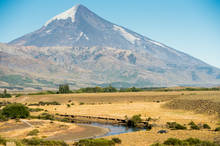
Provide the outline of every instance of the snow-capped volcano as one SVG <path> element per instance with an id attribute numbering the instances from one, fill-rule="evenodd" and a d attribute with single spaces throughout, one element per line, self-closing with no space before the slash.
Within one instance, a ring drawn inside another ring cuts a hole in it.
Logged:
<path id="1" fill-rule="evenodd" d="M 74 23 L 75 19 L 75 15 L 77 11 L 78 8 L 82 6 L 81 5 L 77 5 L 75 6 L 74 6 L 68 10 L 60 14 L 59 14 L 48 21 L 44 24 L 45 27 L 50 23 L 55 20 L 65 20 L 69 18 L 71 19 L 72 23 Z"/>
<path id="2" fill-rule="evenodd" d="M 134 45 L 137 46 L 148 39 L 142 36 L 127 29 L 107 21 L 98 16 L 82 5 L 77 5 L 62 13 L 52 18 L 44 24 L 42 28 L 32 33 L 26 35 L 9 43 L 15 45 L 36 46 L 40 47 L 53 46 L 102 46 L 116 47 L 129 49 L 134 48 Z"/>
<path id="3" fill-rule="evenodd" d="M 33 85 L 37 82 L 44 80 L 52 82 L 55 81 L 59 83 L 58 79 L 77 86 L 109 84 L 122 87 L 129 86 L 136 86 L 140 87 L 151 86 L 205 85 L 213 85 L 220 84 L 220 70 L 205 63 L 191 56 L 170 47 L 166 45 L 148 38 L 123 27 L 103 19 L 82 5 L 77 5 L 62 13 L 55 16 L 45 23 L 40 29 L 14 40 L 9 43 L 9 46 L 0 44 L 0 57 L 3 56 L 4 61 L 0 61 L 0 74 L 2 66 L 4 70 L 9 69 L 14 73 L 31 76 L 33 80 Z M 31 61 L 25 63 L 27 65 L 19 65 L 27 58 Z M 47 77 L 50 74 L 51 79 Z M 15 45 L 12 48 L 10 45 Z M 30 66 L 28 68 L 24 66 Z"/>

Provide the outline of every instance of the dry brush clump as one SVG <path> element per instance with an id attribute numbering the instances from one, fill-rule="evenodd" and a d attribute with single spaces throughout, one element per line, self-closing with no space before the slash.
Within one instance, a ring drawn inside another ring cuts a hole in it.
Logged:
<path id="1" fill-rule="evenodd" d="M 220 102 L 214 102 L 210 100 L 196 100 L 180 99 L 175 99 L 167 103 L 162 107 L 164 107 L 172 109 L 180 109 L 193 111 L 197 113 L 204 113 L 211 114 L 215 114 L 217 113 L 220 117 Z"/>
<path id="2" fill-rule="evenodd" d="M 167 140 L 162 143 L 164 144 L 157 143 L 150 146 L 218 146 L 218 144 L 208 141 L 203 141 L 199 139 L 195 138 L 190 138 L 183 140 L 182 140 L 175 138 L 168 138 Z"/>

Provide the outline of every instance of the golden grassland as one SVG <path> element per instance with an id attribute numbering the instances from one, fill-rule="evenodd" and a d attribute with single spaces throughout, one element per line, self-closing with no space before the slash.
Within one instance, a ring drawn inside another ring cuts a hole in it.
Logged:
<path id="1" fill-rule="evenodd" d="M 166 92 L 152 91 L 148 91 L 146 92 L 126 92 L 106 93 L 84 93 L 64 94 L 58 94 L 38 95 L 24 95 L 18 98 L 0 99 L 0 101 L 6 100 L 10 101 L 26 103 L 32 103 L 40 101 L 57 101 L 64 104 L 64 103 L 68 103 L 68 100 L 72 100 L 79 103 L 79 102 L 90 103 L 110 103 L 108 102 L 115 103 L 120 103 L 124 102 L 125 103 L 131 101 L 137 102 L 152 101 L 158 100 L 165 101 L 170 100 L 176 98 L 198 99 L 204 99 L 213 100 L 219 102 L 220 102 L 219 95 L 220 97 L 220 91 L 174 91 Z"/>
<path id="2" fill-rule="evenodd" d="M 160 134 L 156 132 L 159 130 L 161 130 L 162 129 L 157 127 L 155 128 L 154 128 L 150 131 L 142 131 L 127 133 L 114 136 L 109 136 L 104 138 L 110 139 L 114 137 L 116 137 L 122 140 L 122 144 L 121 142 L 120 146 L 148 146 L 155 143 L 162 143 L 169 138 L 174 138 L 183 139 L 192 138 L 190 137 L 198 138 L 202 140 L 215 141 L 218 136 L 219 138 L 219 133 L 211 131 L 205 130 L 168 130 L 168 133 L 164 134 Z"/>
<path id="3" fill-rule="evenodd" d="M 152 124 L 157 125 L 150 131 L 142 131 L 123 134 L 108 137 L 106 138 L 119 137 L 122 141 L 122 145 L 131 146 L 135 145 L 136 146 L 149 145 L 156 142 L 161 142 L 170 137 L 174 137 L 182 139 L 188 138 L 190 137 L 199 138 L 203 140 L 209 140 L 213 141 L 220 136 L 219 132 L 215 132 L 210 130 L 169 130 L 165 126 L 166 122 L 175 122 L 186 125 L 193 120 L 197 124 L 202 124 L 206 123 L 210 125 L 212 129 L 213 129 L 219 126 L 220 102 L 220 91 L 183 91 L 161 92 L 150 91 L 148 92 L 140 92 L 118 93 L 92 93 L 70 94 L 33 95 L 26 95 L 16 98 L 4 99 L 0 99 L 0 101 L 20 102 L 24 104 L 37 103 L 40 101 L 56 101 L 62 104 L 60 105 L 38 106 L 30 106 L 33 108 L 35 107 L 42 108 L 50 113 L 54 114 L 58 113 L 61 114 L 82 115 L 104 117 L 123 118 L 126 116 L 130 117 L 134 115 L 141 114 L 142 120 L 150 117 L 153 119 Z M 158 134 L 157 131 L 161 129 L 165 129 L 169 132 L 166 134 Z M 67 106 L 68 103 L 70 107 Z M 31 113 L 36 114 L 40 113 Z"/>

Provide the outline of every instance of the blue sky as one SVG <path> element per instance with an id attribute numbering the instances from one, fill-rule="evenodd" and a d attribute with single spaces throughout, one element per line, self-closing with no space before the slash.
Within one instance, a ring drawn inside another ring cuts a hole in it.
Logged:
<path id="1" fill-rule="evenodd" d="M 220 0 L 0 0 L 0 42 L 8 42 L 20 36 L 40 28 L 47 20 L 71 7 L 76 4 L 82 4 L 100 16 L 116 24 L 123 26 L 152 39 L 158 41 L 176 49 L 184 52 L 202 60 L 216 67 L 220 68 Z"/>

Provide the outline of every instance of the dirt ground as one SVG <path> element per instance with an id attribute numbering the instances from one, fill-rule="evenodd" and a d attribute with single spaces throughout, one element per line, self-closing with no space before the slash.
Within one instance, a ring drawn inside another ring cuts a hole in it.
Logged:
<path id="1" fill-rule="evenodd" d="M 34 129 L 38 129 L 39 133 L 36 135 L 34 135 L 34 137 L 44 138 L 50 140 L 63 140 L 67 142 L 72 142 L 77 139 L 84 137 L 92 137 L 95 135 L 103 135 L 108 132 L 106 129 L 101 128 L 92 126 L 84 125 L 78 125 L 70 123 L 66 123 L 54 121 L 52 122 L 48 120 L 40 120 L 34 119 L 36 120 L 31 119 L 33 120 L 21 120 L 18 122 L 14 121 L 16 120 L 12 120 L 5 122 L 1 122 L 0 125 L 0 135 L 7 138 L 18 139 L 27 138 L 31 138 L 32 136 L 28 136 L 28 133 Z M 29 124 L 24 123 L 28 122 Z M 24 121 L 26 121 L 25 122 L 21 122 Z"/>

